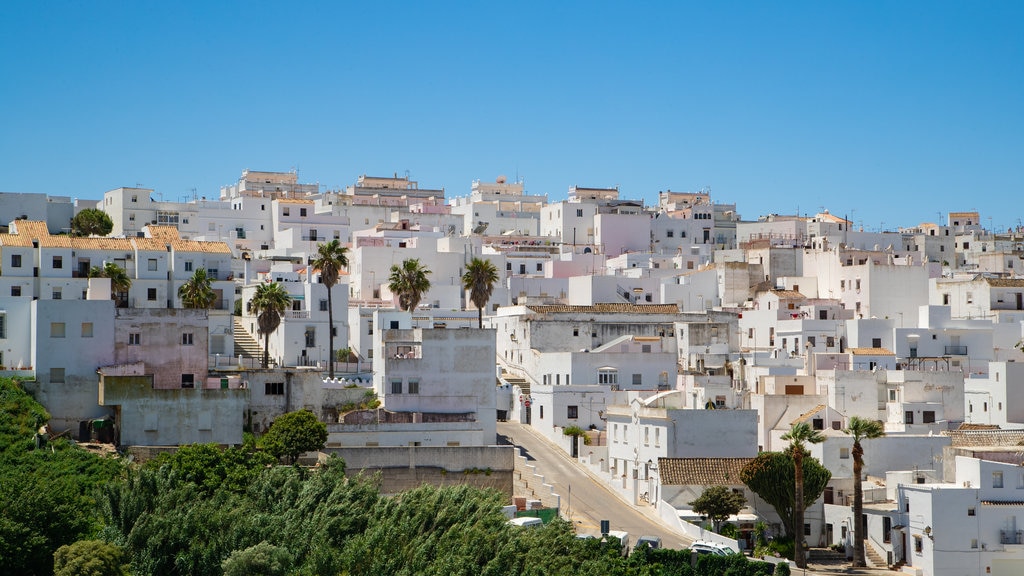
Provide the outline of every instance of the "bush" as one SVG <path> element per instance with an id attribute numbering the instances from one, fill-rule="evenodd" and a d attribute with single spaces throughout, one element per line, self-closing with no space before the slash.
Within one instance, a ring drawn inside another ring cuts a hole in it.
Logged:
<path id="1" fill-rule="evenodd" d="M 242 550 L 234 550 L 222 564 L 225 576 L 246 576 L 257 574 L 268 576 L 283 576 L 291 569 L 293 562 L 290 552 L 285 548 L 275 546 L 263 540 L 258 544 Z"/>
<path id="2" fill-rule="evenodd" d="M 790 576 L 791 571 L 788 562 L 781 562 L 775 566 L 774 576 Z"/>

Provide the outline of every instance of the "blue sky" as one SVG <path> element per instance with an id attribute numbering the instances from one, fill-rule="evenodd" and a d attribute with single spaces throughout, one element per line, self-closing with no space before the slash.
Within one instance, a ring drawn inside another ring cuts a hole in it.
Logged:
<path id="1" fill-rule="evenodd" d="M 690 191 L 709 186 L 715 201 L 735 203 L 745 219 L 768 213 L 846 213 L 869 229 L 933 221 L 950 210 L 980 210 L 984 223 L 1005 229 L 1024 215 L 1024 2 L 354 2 L 42 2 L 9 0 L 0 7 L 0 190 L 98 198 L 108 189 L 142 184 L 175 201 L 192 193 L 216 198 L 220 186 L 235 181 L 243 170 L 299 170 L 300 180 L 337 188 L 354 182 L 358 175 L 410 174 L 422 187 L 445 188 L 449 196 L 467 195 L 472 180 L 521 176 L 529 192 L 562 200 L 570 186 L 619 186 L 623 197 L 656 202 L 658 190 Z"/>

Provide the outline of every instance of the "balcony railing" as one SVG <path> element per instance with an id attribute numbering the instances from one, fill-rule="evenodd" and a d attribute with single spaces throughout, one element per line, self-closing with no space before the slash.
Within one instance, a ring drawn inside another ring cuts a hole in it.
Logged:
<path id="1" fill-rule="evenodd" d="M 952 346 L 948 345 L 944 347 L 944 353 L 947 355 L 956 355 L 965 356 L 968 354 L 968 350 L 967 346 Z"/>
<path id="2" fill-rule="evenodd" d="M 1005 545 L 1006 544 L 1018 545 L 1024 543 L 1024 531 L 1020 530 L 1015 531 L 1001 530 L 1000 533 L 1000 543 Z"/>
<path id="3" fill-rule="evenodd" d="M 285 310 L 285 318 L 292 319 L 307 319 L 311 316 L 308 310 Z"/>

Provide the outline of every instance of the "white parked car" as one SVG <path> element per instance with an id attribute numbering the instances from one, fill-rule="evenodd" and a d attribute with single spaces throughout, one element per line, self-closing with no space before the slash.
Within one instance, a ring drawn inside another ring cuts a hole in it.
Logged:
<path id="1" fill-rule="evenodd" d="M 697 540 L 690 545 L 689 549 L 700 554 L 708 554 L 726 556 L 739 553 L 737 551 L 724 544 L 708 541 Z"/>

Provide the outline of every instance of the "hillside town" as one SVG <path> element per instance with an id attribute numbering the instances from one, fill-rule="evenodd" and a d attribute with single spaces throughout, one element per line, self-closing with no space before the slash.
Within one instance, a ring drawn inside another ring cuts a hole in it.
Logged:
<path id="1" fill-rule="evenodd" d="M 819 498 L 803 512 L 802 533 L 808 547 L 866 553 L 869 565 L 915 575 L 1024 573 L 1024 227 L 992 231 L 977 211 L 950 211 L 940 220 L 871 231 L 836 213 L 741 215 L 742 206 L 715 201 L 710 190 L 658 192 L 656 206 L 612 188 L 570 186 L 565 201 L 528 193 L 520 180 L 473 181 L 467 191 L 422 187 L 408 175 L 360 176 L 341 190 L 299 181 L 298 173 L 245 170 L 216 197 L 168 201 L 156 190 L 121 186 L 92 201 L 35 193 L 0 192 L 0 376 L 20 377 L 50 414 L 49 433 L 109 444 L 142 458 L 189 443 L 240 445 L 245 431 L 259 436 L 282 414 L 309 409 L 328 429 L 324 454 L 338 454 L 352 470 L 381 471 L 386 493 L 445 481 L 452 471 L 515 497 L 518 477 L 507 446 L 498 446 L 499 427 L 513 422 L 557 447 L 613 494 L 686 538 L 749 551 L 760 525 L 781 536 L 785 518 L 741 480 L 741 470 L 764 452 L 786 452 L 798 428 L 812 433 L 804 447 L 831 475 Z M 691 502 L 718 484 L 744 497 L 732 537 L 710 532 Z M 86 210 L 102 211 L 113 224 L 108 234 L 75 234 L 70 221 Z M 538 495 L 564 508 L 567 494 Z"/>

